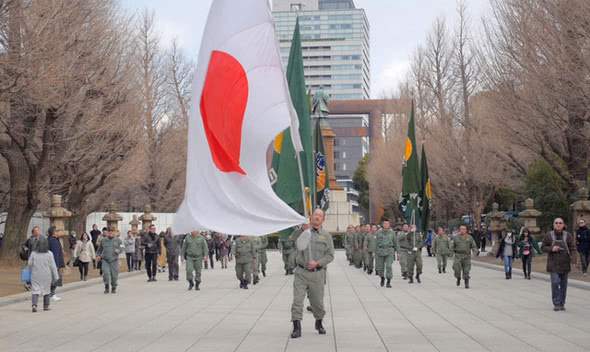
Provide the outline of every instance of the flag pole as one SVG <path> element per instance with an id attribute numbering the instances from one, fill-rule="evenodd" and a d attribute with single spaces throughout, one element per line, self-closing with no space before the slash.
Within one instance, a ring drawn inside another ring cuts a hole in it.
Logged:
<path id="1" fill-rule="evenodd" d="M 301 161 L 300 152 L 296 152 L 296 158 L 297 162 L 300 181 L 302 198 L 304 210 L 304 215 L 308 220 L 310 215 L 310 210 L 308 207 L 306 194 L 304 181 Z"/>

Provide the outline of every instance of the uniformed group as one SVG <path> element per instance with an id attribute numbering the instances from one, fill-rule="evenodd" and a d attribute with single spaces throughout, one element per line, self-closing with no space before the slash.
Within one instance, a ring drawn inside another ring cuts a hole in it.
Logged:
<path id="1" fill-rule="evenodd" d="M 363 270 L 370 275 L 374 272 L 380 279 L 380 286 L 390 288 L 393 275 L 392 265 L 395 260 L 399 261 L 402 280 L 407 280 L 409 284 L 420 283 L 423 268 L 422 249 L 426 241 L 425 235 L 417 231 L 415 226 L 406 223 L 397 226 L 395 230 L 391 228 L 390 221 L 384 220 L 381 227 L 375 225 L 349 226 L 344 237 L 344 245 L 347 259 L 350 265 Z M 467 226 L 461 225 L 457 236 L 451 238 L 445 233 L 444 229 L 439 227 L 433 243 L 432 252 L 436 256 L 439 275 L 446 272 L 448 258 L 454 256 L 454 262 L 453 266 L 457 286 L 461 285 L 461 278 L 464 282 L 465 288 L 469 288 L 471 261 L 471 253 L 478 250 L 473 238 L 469 235 Z"/>

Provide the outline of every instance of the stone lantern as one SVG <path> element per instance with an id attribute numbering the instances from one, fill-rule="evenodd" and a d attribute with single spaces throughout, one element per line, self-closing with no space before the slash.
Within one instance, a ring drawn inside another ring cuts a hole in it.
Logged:
<path id="1" fill-rule="evenodd" d="M 135 235 L 137 235 L 139 232 L 139 225 L 140 223 L 138 219 L 137 215 L 133 215 L 132 218 L 132 219 L 129 223 L 130 226 L 131 224 L 131 232 Z"/>
<path id="2" fill-rule="evenodd" d="M 49 211 L 43 214 L 50 219 L 50 226 L 56 227 L 56 237 L 61 237 L 66 235 L 65 228 L 65 222 L 68 218 L 72 217 L 72 212 L 68 211 L 67 209 L 63 208 L 62 199 L 62 195 L 52 195 L 51 200 L 51 205 Z"/>
<path id="3" fill-rule="evenodd" d="M 139 218 L 142 224 L 142 231 L 147 232 L 150 225 L 157 219 L 151 212 L 151 207 L 148 203 L 144 208 L 144 212 Z"/>
<path id="4" fill-rule="evenodd" d="M 117 213 L 116 212 L 116 208 L 114 203 L 111 203 L 111 204 L 108 209 L 108 213 L 104 216 L 103 216 L 102 220 L 107 222 L 107 228 L 113 231 L 117 236 L 121 234 L 120 233 L 118 226 L 118 222 L 123 220 L 122 216 Z"/>
<path id="5" fill-rule="evenodd" d="M 534 203 L 533 199 L 529 198 L 525 200 L 525 210 L 519 213 L 519 217 L 523 220 L 524 227 L 528 229 L 530 233 L 533 237 L 539 236 L 541 234 L 541 230 L 538 226 L 537 219 L 543 214 L 534 208 Z"/>
<path id="6" fill-rule="evenodd" d="M 492 210 L 490 217 L 490 222 L 489 229 L 492 234 L 492 250 L 487 254 L 491 256 L 495 256 L 499 248 L 500 243 L 499 239 L 502 237 L 502 232 L 506 230 L 506 221 L 504 217 L 504 212 L 500 212 L 498 203 L 493 203 Z"/>
<path id="7" fill-rule="evenodd" d="M 577 229 L 579 220 L 584 219 L 586 223 L 590 223 L 590 204 L 588 192 L 588 189 L 582 186 L 577 193 L 577 200 L 571 204 L 572 215 L 572 219 L 573 223 L 570 232 L 573 232 Z"/>

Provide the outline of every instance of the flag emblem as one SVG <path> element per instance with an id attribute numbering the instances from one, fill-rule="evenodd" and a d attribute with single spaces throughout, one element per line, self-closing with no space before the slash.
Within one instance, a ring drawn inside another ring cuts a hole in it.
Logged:
<path id="1" fill-rule="evenodd" d="M 413 150 L 413 146 L 411 141 L 410 138 L 406 138 L 405 145 L 404 160 L 407 161 L 409 160 L 412 154 Z"/>
<path id="2" fill-rule="evenodd" d="M 221 172 L 236 172 L 243 175 L 247 174 L 240 165 L 240 156 L 242 136 L 242 128 L 248 97 L 248 82 L 246 73 L 239 61 L 229 54 L 221 51 L 212 51 L 205 82 L 202 91 L 200 106 L 202 118 L 206 136 L 214 163 Z"/>

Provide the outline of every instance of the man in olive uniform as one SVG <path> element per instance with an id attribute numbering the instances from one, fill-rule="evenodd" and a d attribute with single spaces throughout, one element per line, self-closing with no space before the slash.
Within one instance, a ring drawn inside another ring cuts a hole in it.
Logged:
<path id="1" fill-rule="evenodd" d="M 99 245 L 96 261 L 101 261 L 102 265 L 102 274 L 105 287 L 104 294 L 109 294 L 109 288 L 111 293 L 115 294 L 118 282 L 119 262 L 119 255 L 122 250 L 122 242 L 120 238 L 116 237 L 112 229 L 109 228 L 106 233 L 106 237 L 103 238 Z"/>
<path id="2" fill-rule="evenodd" d="M 266 250 L 268 246 L 268 240 L 267 236 L 261 236 L 263 237 L 259 237 L 258 256 L 258 268 L 261 273 L 262 273 L 263 277 L 266 277 L 266 265 L 268 261 Z"/>
<path id="3" fill-rule="evenodd" d="M 370 229 L 365 236 L 363 245 L 365 253 L 365 264 L 367 273 L 370 275 L 372 274 L 374 267 L 375 256 L 376 244 L 376 238 L 377 226 L 373 225 Z"/>
<path id="4" fill-rule="evenodd" d="M 197 231 L 192 231 L 190 235 L 186 236 L 182 245 L 181 253 L 186 262 L 186 277 L 189 284 L 188 290 L 190 290 L 194 287 L 196 291 L 200 290 L 201 276 L 202 264 L 204 260 L 207 261 L 209 251 L 207 242 L 204 236 Z M 194 276 L 194 282 L 192 281 Z"/>
<path id="5" fill-rule="evenodd" d="M 353 253 L 353 258 L 354 264 L 356 268 L 362 268 L 363 261 L 362 254 L 363 232 L 363 227 L 356 226 L 356 230 L 353 236 L 353 243 L 352 247 Z"/>
<path id="6" fill-rule="evenodd" d="M 476 243 L 473 238 L 469 235 L 467 225 L 460 225 L 459 230 L 459 235 L 455 236 L 451 241 L 451 251 L 454 255 L 454 259 L 453 268 L 456 279 L 456 285 L 460 287 L 461 273 L 463 277 L 466 289 L 469 289 L 469 285 L 471 264 L 471 252 L 477 249 Z"/>
<path id="7" fill-rule="evenodd" d="M 424 244 L 424 240 L 422 234 L 418 232 L 415 225 L 411 225 L 410 232 L 406 234 L 405 248 L 407 253 L 407 267 L 408 283 L 411 284 L 413 283 L 414 271 L 414 266 L 416 269 L 416 274 L 415 278 L 418 283 L 421 283 L 420 275 L 422 274 L 423 263 L 422 260 L 421 251 Z"/>
<path id="8" fill-rule="evenodd" d="M 445 233 L 443 227 L 437 227 L 437 234 L 433 242 L 432 251 L 436 257 L 439 275 L 441 273 L 446 273 L 447 261 L 448 257 L 451 255 L 450 246 L 450 239 Z"/>
<path id="9" fill-rule="evenodd" d="M 240 288 L 244 289 L 248 289 L 248 285 L 250 282 L 252 274 L 253 263 L 255 262 L 256 254 L 256 250 L 254 246 L 254 242 L 247 236 L 239 236 L 236 240 L 232 250 L 234 252 L 235 264 L 235 269 L 237 278 L 240 282 Z"/>
<path id="10" fill-rule="evenodd" d="M 252 277 L 252 281 L 253 285 L 255 285 L 260 281 L 259 276 L 259 250 L 261 246 L 261 238 L 259 237 L 253 237 L 249 239 L 251 240 L 253 244 L 255 252 L 254 256 L 254 260 L 252 264 L 252 271 L 251 269 Z"/>
<path id="11" fill-rule="evenodd" d="M 295 242 L 296 237 L 303 231 L 302 228 L 297 228 L 288 236 L 284 236 L 279 239 L 279 248 L 282 253 L 282 258 L 284 263 L 285 275 L 289 275 L 293 274 L 295 267 L 295 257 L 296 253 Z"/>
<path id="12" fill-rule="evenodd" d="M 385 277 L 387 280 L 387 288 L 391 288 L 391 280 L 393 276 L 392 271 L 392 265 L 394 257 L 394 251 L 397 249 L 394 231 L 390 227 L 390 222 L 387 220 L 383 220 L 383 229 L 377 232 L 376 237 L 376 258 L 375 256 L 376 266 L 375 270 L 377 274 L 381 278 L 380 285 L 382 288 L 384 285 Z"/>
<path id="13" fill-rule="evenodd" d="M 397 244 L 398 254 L 401 272 L 402 277 L 405 281 L 407 278 L 407 274 L 408 270 L 407 265 L 407 249 L 412 247 L 407 242 L 407 235 L 409 231 L 409 224 L 403 224 L 402 229 L 397 234 Z"/>
<path id="14" fill-rule="evenodd" d="M 316 209 L 312 215 L 311 220 L 311 227 L 302 234 L 298 240 L 296 261 L 297 267 L 295 271 L 293 289 L 294 287 L 292 308 L 291 308 L 293 327 L 292 338 L 297 338 L 301 336 L 301 321 L 303 317 L 303 304 L 306 294 L 309 299 L 315 320 L 315 329 L 321 334 L 327 334 L 323 326 L 322 320 L 325 315 L 324 304 L 323 304 L 327 265 L 334 260 L 334 247 L 331 235 L 321 227 L 324 220 L 324 212 L 320 209 Z"/>
<path id="15" fill-rule="evenodd" d="M 352 254 L 353 250 L 352 249 L 353 245 L 354 233 L 354 227 L 351 225 L 349 225 L 345 234 L 344 235 L 344 245 L 345 249 L 346 257 L 349 263 L 349 265 L 354 265 Z"/>

